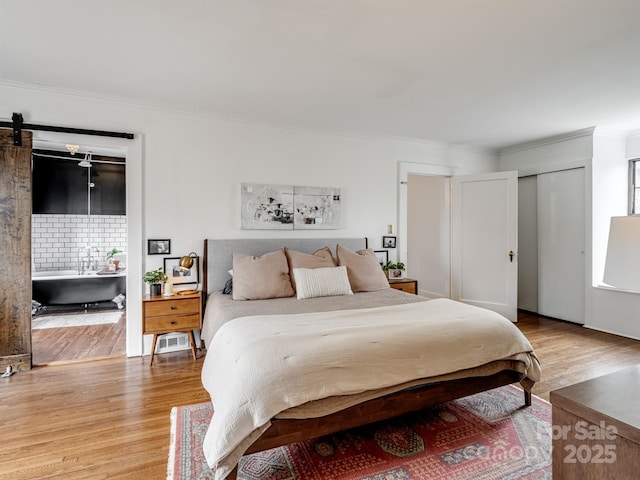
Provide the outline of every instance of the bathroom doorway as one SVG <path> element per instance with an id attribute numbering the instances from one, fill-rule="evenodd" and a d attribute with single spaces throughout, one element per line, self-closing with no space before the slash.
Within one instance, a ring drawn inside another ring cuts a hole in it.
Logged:
<path id="1" fill-rule="evenodd" d="M 34 365 L 95 359 L 126 354 L 127 217 L 126 212 L 126 152 L 118 148 L 108 148 L 94 144 L 38 142 L 34 140 L 32 156 L 32 356 Z"/>

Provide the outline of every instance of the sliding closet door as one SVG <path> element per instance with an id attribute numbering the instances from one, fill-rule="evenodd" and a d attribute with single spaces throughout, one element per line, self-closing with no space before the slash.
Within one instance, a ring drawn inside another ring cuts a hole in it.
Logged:
<path id="1" fill-rule="evenodd" d="M 537 178 L 538 217 L 538 314 L 582 324 L 585 316 L 585 199 L 584 168 L 540 174 Z"/>

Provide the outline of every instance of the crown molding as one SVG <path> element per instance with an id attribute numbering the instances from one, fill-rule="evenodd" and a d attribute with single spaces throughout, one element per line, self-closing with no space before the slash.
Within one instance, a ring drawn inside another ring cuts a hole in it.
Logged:
<path id="1" fill-rule="evenodd" d="M 567 141 L 579 138 L 591 136 L 595 133 L 596 127 L 589 127 L 584 129 L 544 138 L 510 146 L 499 151 L 500 155 L 509 154 L 553 144 Z"/>

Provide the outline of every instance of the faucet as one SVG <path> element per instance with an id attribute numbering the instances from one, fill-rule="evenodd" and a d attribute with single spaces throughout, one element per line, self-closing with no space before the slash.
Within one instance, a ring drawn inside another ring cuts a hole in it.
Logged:
<path id="1" fill-rule="evenodd" d="M 100 251 L 97 247 L 93 247 L 86 245 L 78 249 L 78 271 L 80 275 L 84 275 L 86 271 L 98 270 L 98 263 L 100 255 Z"/>
<path id="2" fill-rule="evenodd" d="M 94 246 L 90 248 L 89 253 L 89 269 L 92 270 L 96 271 L 100 268 L 98 264 L 100 256 L 100 252 L 99 248 Z M 91 255 L 92 251 L 95 255 L 93 259 L 93 264 L 92 266 Z"/>
<path id="3" fill-rule="evenodd" d="M 78 271 L 81 276 L 88 270 L 92 270 L 92 252 L 94 248 L 97 252 L 97 247 L 91 247 L 87 245 L 79 248 L 78 251 Z M 97 265 L 97 256 L 95 261 Z"/>
<path id="4" fill-rule="evenodd" d="M 88 260 L 90 257 L 90 250 L 88 246 L 78 248 L 78 256 L 77 260 L 78 266 L 78 271 L 80 275 L 83 275 L 88 265 Z"/>

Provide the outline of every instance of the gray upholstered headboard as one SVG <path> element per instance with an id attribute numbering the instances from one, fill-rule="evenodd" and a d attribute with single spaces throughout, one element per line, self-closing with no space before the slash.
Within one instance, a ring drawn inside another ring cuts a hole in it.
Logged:
<path id="1" fill-rule="evenodd" d="M 282 239 L 205 239 L 204 244 L 203 273 L 203 290 L 208 293 L 222 289 L 229 278 L 228 270 L 232 269 L 232 253 L 240 253 L 257 256 L 286 247 L 295 250 L 307 253 L 311 253 L 325 246 L 329 247 L 335 257 L 335 248 L 337 244 L 354 251 L 367 248 L 367 238 L 294 238 Z"/>

